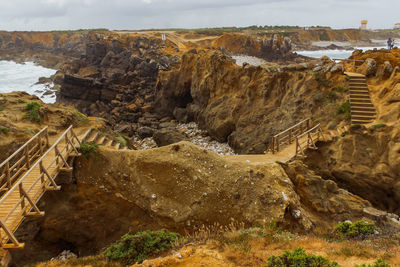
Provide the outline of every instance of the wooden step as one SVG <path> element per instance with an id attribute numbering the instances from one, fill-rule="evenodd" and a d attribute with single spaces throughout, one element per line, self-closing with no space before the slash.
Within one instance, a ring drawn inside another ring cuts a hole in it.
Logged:
<path id="1" fill-rule="evenodd" d="M 355 115 L 353 116 L 352 114 L 351 119 L 354 120 L 374 120 L 375 118 L 375 116 L 365 115 Z"/>
<path id="2" fill-rule="evenodd" d="M 121 143 L 117 141 L 115 141 L 115 144 L 113 146 L 114 149 L 119 150 L 120 146 L 121 148 Z"/>
<path id="3" fill-rule="evenodd" d="M 354 98 L 350 97 L 350 104 L 361 103 L 359 104 L 364 103 L 371 104 L 372 106 L 372 103 L 370 99 L 371 98 Z"/>
<path id="4" fill-rule="evenodd" d="M 98 138 L 99 132 L 97 131 L 93 131 L 89 137 L 86 142 L 96 142 L 94 141 Z"/>
<path id="5" fill-rule="evenodd" d="M 370 108 L 374 108 L 373 104 L 371 102 L 369 103 L 363 103 L 351 102 L 350 105 L 351 103 L 351 108 L 356 107 L 361 107 Z"/>
<path id="6" fill-rule="evenodd" d="M 349 91 L 351 95 L 352 94 L 358 94 L 356 93 L 364 94 L 368 94 L 369 96 L 369 91 L 368 89 L 364 90 L 360 89 L 353 89 Z"/>
<path id="7" fill-rule="evenodd" d="M 373 107 L 363 107 L 355 106 L 351 106 L 351 110 L 354 111 L 361 111 L 372 112 L 376 112 L 376 109 Z"/>
<path id="8" fill-rule="evenodd" d="M 106 138 L 104 135 L 101 135 L 96 142 L 96 144 L 103 145 Z"/>
<path id="9" fill-rule="evenodd" d="M 113 142 L 113 140 L 108 138 L 107 138 L 106 142 L 103 144 L 106 146 L 111 146 Z"/>
<path id="10" fill-rule="evenodd" d="M 376 112 L 374 111 L 359 111 L 351 110 L 351 115 L 354 116 L 370 116 L 374 117 L 376 116 Z"/>
<path id="11" fill-rule="evenodd" d="M 350 94 L 350 98 L 357 99 L 370 99 L 370 98 L 369 94 Z"/>

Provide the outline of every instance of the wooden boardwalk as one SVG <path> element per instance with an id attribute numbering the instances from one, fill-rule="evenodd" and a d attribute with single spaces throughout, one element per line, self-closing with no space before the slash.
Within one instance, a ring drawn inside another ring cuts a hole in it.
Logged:
<path id="1" fill-rule="evenodd" d="M 266 150 L 267 154 L 261 155 L 234 155 L 225 156 L 223 157 L 235 162 L 245 162 L 257 165 L 257 164 L 272 163 L 279 161 L 280 162 L 286 162 L 297 156 L 305 156 L 305 150 L 310 149 L 317 149 L 316 143 L 321 139 L 326 140 L 324 135 L 321 129 L 320 124 L 310 127 L 311 121 L 310 119 L 306 119 L 272 137 L 270 147 Z"/>
<path id="2" fill-rule="evenodd" d="M 36 205 L 45 192 L 49 190 L 60 190 L 60 187 L 56 184 L 55 179 L 61 171 L 72 171 L 72 168 L 68 162 L 68 158 L 79 155 L 77 148 L 81 143 L 70 126 L 63 134 L 62 133 L 50 148 L 48 135 L 46 127 L 0 165 L 0 184 L 2 191 L 0 202 L 0 244 L 2 248 L 11 249 L 23 248 L 24 244 L 19 242 L 15 237 L 14 234 L 25 217 L 43 216 L 45 214 L 40 211 Z"/>

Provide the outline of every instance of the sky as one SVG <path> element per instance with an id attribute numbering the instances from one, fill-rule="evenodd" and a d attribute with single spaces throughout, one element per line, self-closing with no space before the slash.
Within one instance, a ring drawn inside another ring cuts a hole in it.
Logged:
<path id="1" fill-rule="evenodd" d="M 320 25 L 335 28 L 358 28 L 362 19 L 369 20 L 368 28 L 375 29 L 392 28 L 394 24 L 400 22 L 400 0 L 0 0 L 0 30 L 64 30 L 98 28 L 106 28 L 111 30 L 165 28 L 197 28 L 231 26 L 270 25 L 288 25 L 309 26 Z"/>

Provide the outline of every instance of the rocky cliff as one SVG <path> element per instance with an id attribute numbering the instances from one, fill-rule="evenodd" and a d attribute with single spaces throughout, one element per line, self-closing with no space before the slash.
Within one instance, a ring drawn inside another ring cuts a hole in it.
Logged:
<path id="1" fill-rule="evenodd" d="M 277 68 L 273 69 L 249 66 L 245 67 L 238 67 L 230 57 L 218 52 L 208 53 L 203 51 L 195 52 L 191 51 L 183 56 L 180 68 L 159 74 L 154 107 L 154 111 L 161 116 L 173 116 L 180 121 L 195 121 L 221 143 L 227 141 L 239 153 L 263 153 L 270 141 L 271 136 L 308 117 L 320 119 L 326 123 L 337 120 L 336 102 L 343 97 L 335 93 L 332 101 L 328 98 L 333 86 L 338 85 L 346 86 L 346 80 L 334 63 L 329 61 L 320 62 L 317 68 L 313 65 L 304 64 L 292 65 L 281 69 Z"/>
<path id="2" fill-rule="evenodd" d="M 212 46 L 222 49 L 232 54 L 239 54 L 253 56 L 257 57 L 262 58 L 269 61 L 289 61 L 297 57 L 291 52 L 292 48 L 291 42 L 290 38 L 284 37 L 278 34 L 274 35 L 270 38 L 259 38 L 252 36 L 241 34 L 225 34 L 212 42 Z"/>
<path id="3" fill-rule="evenodd" d="M 400 223 L 392 221 L 385 212 L 378 213 L 380 217 L 374 217 L 374 211 L 369 202 L 338 187 L 335 182 L 323 179 L 311 171 L 301 162 L 294 162 L 288 165 L 236 163 L 186 142 L 176 144 L 157 149 L 145 151 L 117 151 L 100 148 L 99 152 L 88 159 L 81 158 L 74 163 L 74 184 L 63 185 L 63 191 L 47 193 L 40 205 L 46 212 L 45 217 L 26 222 L 20 230 L 29 229 L 19 238 L 26 242 L 27 250 L 13 252 L 15 264 L 27 264 L 34 260 L 46 260 L 52 255 L 57 255 L 64 249 L 69 249 L 81 257 L 96 253 L 128 231 L 135 232 L 142 230 L 165 228 L 181 233 L 190 232 L 202 226 L 217 223 L 223 227 L 233 223 L 244 223 L 245 227 L 257 224 L 272 224 L 299 232 L 324 231 L 331 229 L 338 221 L 359 219 L 368 217 L 390 230 Z M 40 255 L 34 253 L 40 249 Z"/>

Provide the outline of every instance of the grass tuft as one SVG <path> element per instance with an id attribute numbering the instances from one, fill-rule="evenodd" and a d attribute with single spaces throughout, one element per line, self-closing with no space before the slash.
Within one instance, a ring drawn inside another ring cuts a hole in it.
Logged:
<path id="1" fill-rule="evenodd" d="M 39 112 L 39 110 L 41 106 L 39 103 L 35 102 L 29 102 L 31 103 L 27 103 L 25 107 L 26 113 L 24 117 L 25 118 L 37 123 L 40 124 L 41 120 Z"/>
<path id="2" fill-rule="evenodd" d="M 8 134 L 9 130 L 10 129 L 4 126 L 1 126 L 0 124 L 0 133 L 7 134 Z"/>
<path id="3" fill-rule="evenodd" d="M 282 255 L 278 256 L 273 256 L 269 257 L 268 262 L 268 267 L 290 267 L 294 266 L 299 267 L 306 267 L 310 266 L 317 267 L 336 267 L 340 265 L 333 261 L 328 260 L 328 259 L 321 256 L 317 256 L 312 254 L 307 254 L 303 248 L 298 248 L 293 251 L 285 251 Z"/>
<path id="4" fill-rule="evenodd" d="M 141 263 L 145 260 L 150 256 L 162 252 L 169 250 L 172 247 L 173 243 L 180 239 L 180 235 L 176 233 L 165 231 L 167 230 L 161 230 L 157 231 L 149 231 L 139 232 L 133 235 L 127 234 L 122 236 L 121 240 L 113 244 L 104 251 L 104 255 L 108 261 L 118 261 L 128 265 L 135 263 Z"/>
<path id="5" fill-rule="evenodd" d="M 86 158 L 88 158 L 93 154 L 97 153 L 97 148 L 99 145 L 92 142 L 86 142 L 81 144 L 79 150 L 83 155 Z"/>

